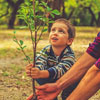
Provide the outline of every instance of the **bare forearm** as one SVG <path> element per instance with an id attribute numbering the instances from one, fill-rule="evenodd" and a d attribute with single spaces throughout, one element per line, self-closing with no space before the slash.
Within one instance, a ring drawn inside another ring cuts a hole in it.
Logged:
<path id="1" fill-rule="evenodd" d="M 100 77 L 100 69 L 98 69 L 94 64 L 94 66 L 89 69 L 89 70 L 83 78 L 76 89 L 75 89 L 73 93 L 72 91 L 72 94 L 65 100 L 88 100 L 99 88 L 100 90 L 100 79 L 99 81 Z"/>
<path id="2" fill-rule="evenodd" d="M 57 81 L 58 87 L 62 89 L 66 88 L 70 85 L 74 83 L 83 77 L 83 76 L 86 72 L 93 64 L 93 63 L 97 60 L 89 55 L 90 54 L 85 53 L 72 67 L 69 71 L 65 74 Z"/>
<path id="3" fill-rule="evenodd" d="M 49 76 L 49 72 L 46 70 L 41 70 L 40 75 L 41 73 L 40 77 L 41 76 L 40 78 L 48 78 Z"/>

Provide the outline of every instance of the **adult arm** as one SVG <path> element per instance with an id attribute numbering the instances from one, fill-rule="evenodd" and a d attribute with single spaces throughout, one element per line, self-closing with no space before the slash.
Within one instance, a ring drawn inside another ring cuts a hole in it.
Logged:
<path id="1" fill-rule="evenodd" d="M 85 75 L 81 81 L 78 86 L 66 100 L 88 100 L 99 88 L 100 90 L 100 69 L 95 66 L 97 65 L 93 65 L 88 71 Z"/>
<path id="2" fill-rule="evenodd" d="M 48 95 L 47 99 L 50 100 L 48 99 L 49 97 L 52 98 L 51 100 L 53 99 L 53 96 L 57 96 L 57 91 L 59 91 L 64 90 L 62 89 L 69 87 L 67 86 L 71 85 L 78 80 L 83 77 L 83 76 L 87 71 L 96 61 L 99 57 L 100 55 L 100 31 L 92 44 L 90 44 L 89 49 L 88 47 L 87 52 L 84 53 L 83 56 L 80 57 L 80 58 L 69 71 L 58 80 L 55 84 L 56 84 L 55 88 L 51 88 L 53 87 L 53 83 L 51 86 L 49 83 L 49 85 L 47 84 L 36 88 L 42 91 L 43 92 L 40 96 L 43 96 L 44 94 L 45 92 L 45 94 L 49 94 L 50 91 L 52 94 L 53 95 Z M 47 86 L 48 85 L 48 88 L 44 88 Z M 99 63 L 95 64 L 98 65 L 98 64 Z M 44 97 L 43 100 L 45 100 Z"/>
<path id="3" fill-rule="evenodd" d="M 80 57 L 80 58 L 73 66 L 68 72 L 63 75 L 63 77 L 62 77 L 56 82 L 59 88 L 62 90 L 66 88 L 77 81 L 82 78 L 89 68 L 96 62 L 96 58 L 93 57 L 86 52 Z"/>
<path id="4" fill-rule="evenodd" d="M 88 54 L 86 51 L 80 58 L 73 66 L 70 70 L 66 73 L 58 80 L 57 81 L 56 83 L 52 83 L 50 86 L 50 84 L 46 84 L 38 87 L 36 87 L 39 91 L 37 92 L 38 98 L 40 98 L 42 100 L 50 100 L 49 98 L 51 98 L 51 100 L 55 98 L 53 97 L 56 97 L 60 91 L 66 88 L 71 85 L 77 81 L 81 78 L 83 77 L 83 76 L 91 66 L 95 63 L 96 59 Z M 47 95 L 46 97 L 44 96 Z"/>

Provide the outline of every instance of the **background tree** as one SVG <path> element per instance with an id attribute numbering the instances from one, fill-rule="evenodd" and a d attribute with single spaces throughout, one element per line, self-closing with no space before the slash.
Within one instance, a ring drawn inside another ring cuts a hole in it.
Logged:
<path id="1" fill-rule="evenodd" d="M 71 16 L 66 18 L 69 19 L 71 19 L 75 25 L 90 26 L 99 26 L 100 24 L 100 8 L 99 3 L 100 5 L 100 0 L 78 0 L 80 1 L 76 0 L 73 0 L 69 1 L 71 0 L 66 0 L 65 3 L 65 8 L 67 15 Z"/>
<path id="2" fill-rule="evenodd" d="M 80 26 L 100 26 L 100 8 L 99 3 L 100 5 L 100 0 L 46 0 L 44 1 L 48 3 L 48 4 L 52 9 L 56 9 L 61 12 L 61 16 L 57 15 L 56 16 L 55 18 L 52 18 L 54 20 L 60 17 L 61 17 L 71 20 L 74 25 L 78 26 L 82 25 Z M 26 1 L 27 0 L 0 0 L 0 10 L 1 8 L 0 15 L 0 24 L 7 24 L 9 28 L 13 28 L 16 25 L 20 25 L 22 23 L 23 25 L 26 24 L 21 21 L 23 20 L 21 20 L 16 17 L 17 11 L 22 3 Z M 49 16 L 51 19 L 51 16 L 54 17 L 51 15 Z M 40 3 L 41 0 L 39 0 Z"/>
<path id="3" fill-rule="evenodd" d="M 1 6 L 2 4 L 1 9 L 5 7 L 6 9 L 5 11 L 4 9 L 5 13 L 4 15 L 2 10 L 2 15 L 1 13 L 0 17 L 7 16 L 8 15 L 9 16 L 8 19 L 9 17 L 8 24 L 8 28 L 13 29 L 14 27 L 14 23 L 16 19 L 17 12 L 20 6 L 24 1 L 25 0 L 1 0 Z M 5 3 L 5 6 L 4 5 Z"/>
<path id="4" fill-rule="evenodd" d="M 17 0 L 15 3 L 15 0 L 6 0 L 11 8 L 12 8 L 12 12 L 10 17 L 9 20 L 8 24 L 8 28 L 12 29 L 13 28 L 16 17 L 17 12 L 20 6 L 24 1 L 25 0 Z"/>

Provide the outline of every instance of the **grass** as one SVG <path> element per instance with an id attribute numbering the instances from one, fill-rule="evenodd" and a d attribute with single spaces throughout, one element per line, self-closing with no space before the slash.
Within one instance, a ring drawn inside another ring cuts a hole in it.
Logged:
<path id="1" fill-rule="evenodd" d="M 14 41 L 13 43 L 13 31 L 15 30 L 7 30 L 1 29 L 0 32 L 0 100 L 25 100 L 32 92 L 32 90 L 31 79 L 27 77 L 25 71 L 25 67 L 28 63 L 27 62 L 22 59 L 24 59 L 24 55 L 20 52 L 17 50 L 18 46 Z M 100 28 L 92 27 L 76 27 L 76 37 L 71 47 L 72 47 L 75 53 L 77 59 L 85 52 L 90 42 L 91 43 L 93 41 L 97 34 L 100 30 Z M 26 47 L 25 51 L 31 58 L 32 56 L 32 47 L 30 37 L 30 32 L 27 30 L 17 30 L 16 32 L 16 36 L 20 41 L 20 39 L 24 41 L 24 42 L 27 46 L 27 49 Z M 44 47 L 49 44 L 48 39 L 48 34 L 44 33 L 46 34 L 43 34 L 43 40 L 40 40 L 38 45 L 37 47 L 37 51 L 39 51 Z M 93 100 L 95 99 L 90 99 Z"/>

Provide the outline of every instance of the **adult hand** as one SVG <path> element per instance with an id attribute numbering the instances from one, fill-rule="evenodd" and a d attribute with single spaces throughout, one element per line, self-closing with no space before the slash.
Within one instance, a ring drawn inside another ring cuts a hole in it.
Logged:
<path id="1" fill-rule="evenodd" d="M 36 87 L 37 91 L 36 95 L 37 93 L 37 96 L 38 100 L 55 100 L 53 99 L 57 97 L 57 96 L 61 91 L 58 87 L 56 83 L 51 83 L 47 84 L 39 86 Z"/>
<path id="2" fill-rule="evenodd" d="M 29 96 L 26 100 L 32 100 L 33 96 L 33 94 Z"/>

